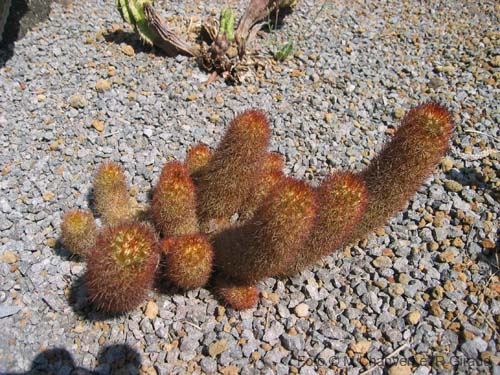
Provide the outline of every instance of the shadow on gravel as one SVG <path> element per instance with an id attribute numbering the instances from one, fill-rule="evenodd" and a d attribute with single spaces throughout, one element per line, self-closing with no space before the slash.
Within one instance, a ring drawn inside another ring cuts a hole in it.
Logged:
<path id="1" fill-rule="evenodd" d="M 486 192 L 492 196 L 497 202 L 500 201 L 500 192 L 497 188 L 485 181 L 485 179 L 483 175 L 474 170 L 474 168 L 462 168 L 458 170 L 452 170 L 447 173 L 447 177 L 459 183 L 463 186 L 473 186 Z"/>
<path id="2" fill-rule="evenodd" d="M 120 29 L 112 32 L 106 32 L 103 36 L 105 40 L 109 43 L 114 43 L 118 45 L 123 43 L 128 45 L 132 47 L 135 53 L 152 53 L 158 56 L 166 57 L 167 55 L 160 50 L 146 44 L 142 42 L 138 36 L 134 32 L 130 31 L 125 31 Z"/>
<path id="3" fill-rule="evenodd" d="M 84 375 L 98 373 L 108 373 L 139 374 L 141 365 L 141 357 L 134 349 L 127 345 L 119 344 L 121 345 L 112 345 L 103 347 L 99 352 L 98 358 L 98 362 L 94 370 L 84 368 L 75 365 L 75 362 L 72 356 L 66 349 L 60 348 L 49 349 L 38 354 L 33 360 L 30 369 L 25 373 L 4 373 L 7 375 L 29 375 L 63 374 Z"/>

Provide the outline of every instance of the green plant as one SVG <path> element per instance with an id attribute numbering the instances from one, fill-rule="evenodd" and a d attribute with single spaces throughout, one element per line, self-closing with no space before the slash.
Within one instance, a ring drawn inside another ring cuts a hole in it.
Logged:
<path id="1" fill-rule="evenodd" d="M 258 294 L 256 283 L 265 278 L 290 275 L 304 269 L 343 245 L 365 236 L 375 228 L 384 224 L 394 213 L 404 208 L 407 202 L 429 175 L 446 151 L 453 129 L 451 115 L 442 107 L 431 102 L 412 109 L 405 117 L 393 138 L 361 173 L 337 172 L 328 177 L 316 188 L 283 174 L 283 157 L 268 151 L 270 129 L 265 115 L 261 111 L 249 110 L 241 113 L 231 122 L 225 135 L 214 151 L 203 145 L 196 146 L 187 152 L 186 163 L 170 162 L 165 165 L 153 193 L 150 215 L 162 237 L 161 250 L 166 260 L 164 277 L 185 290 L 207 285 L 212 274 L 216 275 L 214 284 L 217 294 L 236 309 L 245 309 L 255 304 Z M 125 214 L 115 214 L 117 201 L 125 205 L 128 192 L 123 171 L 116 164 L 106 163 L 99 169 L 94 182 L 96 208 L 106 223 L 88 256 L 87 281 L 91 298 L 98 307 L 114 311 L 130 309 L 140 303 L 151 284 L 157 262 L 156 238 L 150 226 L 131 221 L 134 214 L 128 207 Z M 63 242 L 74 251 L 83 251 L 76 240 L 70 240 L 71 234 L 91 243 L 93 238 L 84 236 L 81 228 L 94 222 L 88 214 L 74 214 L 88 224 L 70 224 L 73 213 L 63 219 Z M 124 298 L 134 292 L 132 300 Z"/>

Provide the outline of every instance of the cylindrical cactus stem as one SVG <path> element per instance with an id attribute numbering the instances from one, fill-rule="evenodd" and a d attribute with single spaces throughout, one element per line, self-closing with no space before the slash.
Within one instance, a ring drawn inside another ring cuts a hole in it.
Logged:
<path id="1" fill-rule="evenodd" d="M 317 210 L 315 191 L 305 183 L 288 177 L 283 179 L 274 190 L 270 192 L 251 220 L 239 227 L 231 230 L 226 230 L 215 237 L 214 244 L 216 251 L 216 265 L 221 272 L 239 282 L 251 284 L 263 279 L 281 274 L 297 255 L 309 236 L 314 223 Z"/>
<path id="2" fill-rule="evenodd" d="M 196 214 L 196 203 L 195 188 L 190 176 L 187 168 L 184 164 L 177 161 L 166 163 L 163 168 L 158 182 L 154 189 L 151 207 L 151 209 L 156 226 L 165 237 L 172 236 L 190 234 L 198 232 L 198 226 Z"/>
<path id="3" fill-rule="evenodd" d="M 155 234 L 150 226 L 136 222 L 126 222 L 111 227 L 107 227 L 98 235 L 95 245 L 87 257 L 88 263 L 85 278 L 90 299 L 97 308 L 108 312 L 117 313 L 125 312 L 135 308 L 144 300 L 153 283 L 155 274 L 159 261 L 159 251 Z"/>
<path id="4" fill-rule="evenodd" d="M 225 135 L 214 152 L 213 156 L 206 166 L 202 168 L 194 179 L 197 188 L 198 208 L 198 214 L 202 225 L 209 223 L 212 219 L 228 219 L 235 213 L 240 211 L 244 202 L 252 191 L 261 173 L 263 163 L 266 157 L 270 133 L 269 125 L 264 113 L 256 110 L 247 110 L 236 117 L 231 123 Z"/>
<path id="5" fill-rule="evenodd" d="M 133 215 L 132 209 L 130 203 L 130 196 L 125 176 L 122 167 L 116 163 L 112 162 L 106 162 L 101 165 L 98 170 L 94 179 L 93 185 L 94 203 L 97 212 L 105 224 L 114 225 L 131 219 Z"/>
<path id="6" fill-rule="evenodd" d="M 213 258 L 213 250 L 211 245 L 206 236 L 199 234 L 194 234 L 165 238 L 161 243 L 161 249 L 166 258 L 166 277 L 175 285 L 183 289 L 192 289 L 202 287 L 207 283 L 212 272 Z"/>
<path id="7" fill-rule="evenodd" d="M 212 156 L 212 152 L 208 146 L 204 144 L 199 144 L 189 149 L 186 156 L 186 165 L 189 171 L 190 175 L 196 175 L 201 169 L 207 165 L 210 160 Z"/>
<path id="8" fill-rule="evenodd" d="M 410 110 L 408 114 L 404 117 L 392 140 L 387 143 L 379 154 L 360 175 L 365 182 L 368 192 L 368 202 L 365 214 L 351 237 L 353 240 L 362 238 L 378 227 L 384 225 L 389 218 L 405 207 L 408 201 L 416 192 L 430 174 L 435 166 L 446 153 L 454 126 L 450 113 L 443 107 L 434 103 L 426 103 Z"/>
<path id="9" fill-rule="evenodd" d="M 65 213 L 61 226 L 61 236 L 63 245 L 73 253 L 83 257 L 87 256 L 89 251 L 94 245 L 98 230 L 93 216 L 90 212 L 82 210 L 73 210 Z"/>
<path id="10" fill-rule="evenodd" d="M 241 220 L 244 221 L 250 219 L 255 213 L 255 212 L 263 202 L 267 196 L 285 177 L 282 171 L 272 170 L 267 170 L 262 173 L 257 184 L 254 189 L 246 204 L 242 209 Z"/>
<path id="11" fill-rule="evenodd" d="M 249 285 L 239 284 L 221 275 L 218 275 L 215 280 L 215 292 L 227 305 L 236 310 L 246 310 L 255 307 L 258 301 L 259 289 L 254 285 Z"/>
<path id="12" fill-rule="evenodd" d="M 365 210 L 367 199 L 367 190 L 362 179 L 351 172 L 338 172 L 325 179 L 317 189 L 318 212 L 315 223 L 310 236 L 303 249 L 297 255 L 283 274 L 288 276 L 292 275 L 315 263 L 323 257 L 328 255 L 343 244 L 346 239 L 351 235 L 355 227 L 360 221 Z"/>

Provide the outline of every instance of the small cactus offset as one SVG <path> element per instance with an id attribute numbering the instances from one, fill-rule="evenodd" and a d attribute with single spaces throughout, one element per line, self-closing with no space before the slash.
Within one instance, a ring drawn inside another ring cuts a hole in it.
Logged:
<path id="1" fill-rule="evenodd" d="M 270 129 L 265 114 L 257 110 L 248 110 L 240 114 L 231 122 L 225 135 L 213 152 L 205 145 L 197 145 L 188 151 L 185 163 L 174 161 L 166 164 L 153 191 L 150 210 L 154 226 L 135 221 L 130 207 L 128 189 L 123 170 L 115 163 L 105 163 L 98 170 L 93 185 L 96 210 L 105 225 L 99 232 L 91 214 L 84 211 L 72 211 L 65 215 L 62 225 L 62 243 L 76 253 L 83 255 L 87 261 L 86 281 L 90 298 L 96 307 L 112 312 L 123 312 L 134 308 L 143 301 L 159 268 L 158 276 L 171 282 L 183 290 L 213 285 L 215 293 L 236 310 L 251 308 L 257 303 L 258 295 L 257 283 L 266 277 L 289 276 L 312 265 L 338 248 L 366 235 L 404 207 L 446 152 L 453 128 L 450 114 L 442 107 L 432 102 L 413 108 L 403 120 L 395 135 L 362 172 L 337 172 L 328 177 L 316 188 L 283 174 L 284 160 L 279 154 L 268 152 Z M 165 267 L 158 267 L 160 252 L 165 260 Z"/>
<path id="2" fill-rule="evenodd" d="M 130 203 L 130 197 L 127 182 L 122 167 L 114 162 L 108 162 L 101 165 L 96 174 L 93 185 L 94 202 L 96 210 L 106 224 L 114 225 L 132 218 L 132 211 Z"/>
<path id="3" fill-rule="evenodd" d="M 145 298 L 148 290 L 152 287 L 156 270 L 159 262 L 159 252 L 155 233 L 148 225 L 134 222 L 129 222 L 106 228 L 98 235 L 94 248 L 90 252 L 87 258 L 87 268 L 85 279 L 90 299 L 97 308 L 108 312 L 121 313 L 136 308 Z"/>
<path id="4" fill-rule="evenodd" d="M 206 237 L 201 234 L 194 234 L 168 238 L 164 239 L 161 243 L 161 248 L 166 257 L 166 277 L 177 286 L 183 289 L 192 289 L 202 287 L 207 283 L 212 272 L 213 254 L 212 246 Z"/>
<path id="5" fill-rule="evenodd" d="M 218 276 L 215 281 L 215 292 L 227 305 L 236 310 L 245 310 L 251 308 L 257 304 L 259 291 L 255 285 L 241 285 L 224 277 Z"/>
<path id="6" fill-rule="evenodd" d="M 198 227 L 196 211 L 195 188 L 186 166 L 179 162 L 175 161 L 166 164 L 163 169 L 159 181 L 154 189 L 151 209 L 155 223 L 161 233 L 164 237 L 190 234 L 198 232 Z"/>
<path id="7" fill-rule="evenodd" d="M 61 226 L 61 236 L 63 245 L 75 254 L 83 257 L 87 256 L 89 251 L 94 245 L 97 233 L 97 227 L 93 215 L 89 212 L 81 210 L 72 210 L 65 214 Z"/>

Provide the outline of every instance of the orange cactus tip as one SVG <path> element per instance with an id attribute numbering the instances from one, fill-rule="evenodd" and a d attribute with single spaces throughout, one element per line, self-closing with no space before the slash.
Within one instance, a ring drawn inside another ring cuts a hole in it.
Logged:
<path id="1" fill-rule="evenodd" d="M 212 152 L 208 146 L 204 144 L 199 144 L 189 149 L 187 153 L 186 160 L 186 165 L 191 175 L 196 172 L 205 166 L 209 161 L 212 156 Z"/>
<path id="2" fill-rule="evenodd" d="M 402 125 L 409 123 L 415 126 L 420 126 L 425 129 L 427 129 L 431 133 L 441 134 L 444 132 L 451 132 L 454 126 L 451 114 L 444 106 L 433 102 L 428 102 L 411 109 L 402 121 Z"/>
<path id="3" fill-rule="evenodd" d="M 171 161 L 166 163 L 162 169 L 160 176 L 160 180 L 181 179 L 186 178 L 189 174 L 188 169 L 185 164 L 179 161 Z"/>
<path id="4" fill-rule="evenodd" d="M 270 134 L 270 130 L 268 121 L 266 116 L 264 112 L 257 110 L 250 109 L 241 113 L 234 118 L 230 124 L 228 130 L 228 134 L 235 132 L 237 132 L 245 136 L 252 138 L 263 138 L 267 140 Z"/>
<path id="5" fill-rule="evenodd" d="M 86 256 L 88 252 L 95 243 L 97 229 L 94 218 L 90 212 L 81 210 L 72 210 L 65 214 L 61 226 L 63 244 L 72 252 L 81 256 Z"/>
<path id="6" fill-rule="evenodd" d="M 215 280 L 215 286 L 216 294 L 220 296 L 227 305 L 236 310 L 246 310 L 255 307 L 258 301 L 258 296 L 259 292 L 257 287 L 253 285 L 240 285 L 220 276 Z"/>
<path id="7" fill-rule="evenodd" d="M 120 165 L 114 162 L 106 162 L 101 164 L 97 171 L 94 181 L 94 187 L 101 188 L 108 188 L 114 190 L 118 188 L 126 188 L 126 181 L 123 169 Z"/>
<path id="8" fill-rule="evenodd" d="M 183 289 L 192 289 L 205 286 L 211 276 L 214 253 L 211 245 L 206 236 L 199 234 L 192 234 L 181 236 L 168 238 L 162 241 L 160 245 L 163 252 L 166 258 L 166 275 L 174 284 Z"/>

